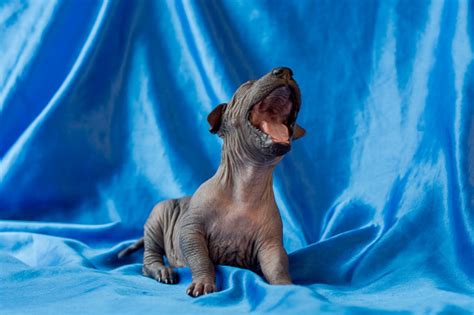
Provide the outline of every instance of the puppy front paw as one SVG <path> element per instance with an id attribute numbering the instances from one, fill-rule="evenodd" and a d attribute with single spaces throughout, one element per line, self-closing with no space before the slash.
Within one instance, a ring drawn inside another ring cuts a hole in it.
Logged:
<path id="1" fill-rule="evenodd" d="M 197 281 L 193 281 L 186 291 L 187 294 L 192 297 L 196 297 L 207 294 L 212 293 L 217 291 L 216 285 L 213 281 L 203 280 L 195 280 Z"/>

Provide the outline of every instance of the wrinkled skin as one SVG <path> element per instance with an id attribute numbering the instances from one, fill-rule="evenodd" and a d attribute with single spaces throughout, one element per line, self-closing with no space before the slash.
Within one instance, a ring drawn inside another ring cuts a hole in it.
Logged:
<path id="1" fill-rule="evenodd" d="M 291 284 L 288 268 L 288 257 L 282 243 L 282 221 L 275 201 L 272 183 L 272 175 L 274 167 L 290 149 L 292 141 L 304 135 L 304 129 L 295 124 L 300 105 L 300 92 L 289 68 L 276 68 L 257 81 L 249 81 L 240 86 L 229 103 L 217 106 L 209 116 L 210 130 L 223 138 L 222 158 L 220 166 L 214 176 L 202 184 L 192 196 L 160 202 L 154 208 L 145 225 L 144 238 L 118 255 L 122 256 L 140 248 L 144 243 L 144 274 L 164 283 L 172 284 L 178 282 L 177 275 L 171 267 L 190 267 L 193 281 L 186 291 L 189 295 L 195 297 L 216 291 L 214 264 L 222 264 L 246 268 L 263 275 L 270 284 Z M 169 266 L 164 265 L 163 256 L 167 257 Z"/>

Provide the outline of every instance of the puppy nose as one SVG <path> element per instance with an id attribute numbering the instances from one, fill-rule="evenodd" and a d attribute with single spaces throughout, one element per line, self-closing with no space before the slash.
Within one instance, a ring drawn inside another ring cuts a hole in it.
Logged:
<path id="1" fill-rule="evenodd" d="M 274 68 L 272 71 L 272 75 L 280 78 L 287 79 L 287 80 L 292 78 L 293 74 L 292 70 L 290 68 L 284 67 L 277 67 L 279 68 Z"/>

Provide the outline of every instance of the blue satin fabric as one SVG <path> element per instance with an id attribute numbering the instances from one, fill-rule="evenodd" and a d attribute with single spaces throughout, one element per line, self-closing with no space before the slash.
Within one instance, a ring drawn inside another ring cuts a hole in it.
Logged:
<path id="1" fill-rule="evenodd" d="M 206 313 L 272 312 L 289 314 L 410 312 L 417 313 L 471 313 L 474 309 L 474 2 L 470 1 L 103 1 L 14 1 L 0 1 L 0 220 L 0 312 L 41 314 Z M 194 300 L 184 294 L 191 277 L 188 268 L 178 269 L 181 281 L 177 286 L 165 285 L 140 275 L 142 253 L 138 253 L 119 263 L 115 253 L 141 235 L 143 224 L 153 205 L 161 200 L 190 194 L 217 169 L 220 158 L 221 140 L 208 132 L 206 116 L 215 105 L 229 100 L 240 83 L 258 77 L 279 65 L 291 66 L 302 90 L 303 102 L 299 123 L 308 130 L 275 170 L 275 192 L 284 222 L 284 243 L 290 255 L 291 273 L 296 286 L 270 286 L 250 271 L 224 266 L 217 267 L 220 292 Z"/>

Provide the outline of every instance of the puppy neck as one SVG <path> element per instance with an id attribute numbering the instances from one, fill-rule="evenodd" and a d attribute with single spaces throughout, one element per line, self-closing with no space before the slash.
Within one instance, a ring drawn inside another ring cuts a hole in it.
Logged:
<path id="1" fill-rule="evenodd" d="M 215 182 L 227 196 L 229 198 L 236 202 L 243 203 L 250 205 L 258 205 L 270 201 L 274 201 L 273 184 L 273 171 L 276 165 L 281 158 L 266 162 L 258 162 L 247 157 L 232 150 L 227 150 L 224 143 L 221 162 L 217 171 L 213 178 Z"/>

